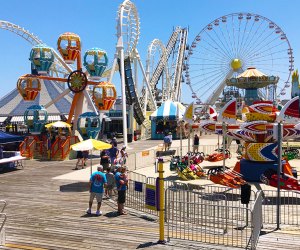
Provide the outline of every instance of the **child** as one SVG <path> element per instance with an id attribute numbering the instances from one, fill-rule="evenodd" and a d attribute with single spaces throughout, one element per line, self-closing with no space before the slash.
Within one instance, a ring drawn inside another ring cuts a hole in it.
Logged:
<path id="1" fill-rule="evenodd" d="M 115 186 L 115 177 L 113 173 L 111 172 L 111 168 L 109 167 L 107 167 L 106 171 L 107 187 L 105 190 L 106 197 L 107 197 L 111 198 L 112 196 L 112 192 Z"/>

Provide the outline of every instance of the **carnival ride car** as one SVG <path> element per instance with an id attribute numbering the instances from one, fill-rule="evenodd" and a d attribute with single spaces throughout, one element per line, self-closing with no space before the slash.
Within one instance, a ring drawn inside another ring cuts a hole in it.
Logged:
<path id="1" fill-rule="evenodd" d="M 229 159 L 231 158 L 231 154 L 229 150 L 225 149 L 223 153 L 223 149 L 217 149 L 214 151 L 218 151 L 216 152 L 215 152 L 206 156 L 205 159 L 206 160 L 211 162 L 215 162 L 220 161 L 224 159 Z"/>
<path id="2" fill-rule="evenodd" d="M 208 177 L 212 182 L 233 188 L 238 188 L 242 185 L 246 183 L 246 181 L 244 180 L 242 175 L 235 171 L 230 169 L 229 168 L 225 166 L 226 167 L 220 166 L 216 166 L 218 167 L 210 168 L 207 173 Z"/>
<path id="3" fill-rule="evenodd" d="M 300 182 L 293 176 L 289 175 L 285 173 L 280 173 L 279 181 L 280 189 L 291 190 L 295 190 L 300 191 Z M 272 169 L 268 169 L 266 172 L 261 175 L 261 180 L 264 184 L 269 185 L 275 187 L 277 187 L 278 183 L 278 175 L 276 171 Z"/>

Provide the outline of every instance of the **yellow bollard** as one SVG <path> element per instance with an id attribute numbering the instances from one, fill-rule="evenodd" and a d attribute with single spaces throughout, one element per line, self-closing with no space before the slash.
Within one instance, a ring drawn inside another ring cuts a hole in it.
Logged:
<path id="1" fill-rule="evenodd" d="M 164 214 L 165 210 L 164 205 L 165 200 L 164 197 L 164 176 L 163 163 L 163 159 L 158 159 L 158 164 L 159 182 L 159 239 L 158 243 L 161 244 L 166 244 L 166 242 L 164 234 Z"/>

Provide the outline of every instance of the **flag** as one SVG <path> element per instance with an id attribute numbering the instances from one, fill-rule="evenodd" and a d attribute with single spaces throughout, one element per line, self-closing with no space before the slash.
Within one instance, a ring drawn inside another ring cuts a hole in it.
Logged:
<path id="1" fill-rule="evenodd" d="M 209 111 L 210 119 L 214 120 L 215 122 L 217 119 L 217 115 L 218 115 L 216 110 L 211 106 L 209 106 Z"/>
<path id="2" fill-rule="evenodd" d="M 191 124 L 192 122 L 193 124 L 194 108 L 193 101 L 187 108 L 184 114 L 183 119 L 185 121 Z"/>
<path id="3" fill-rule="evenodd" d="M 217 119 L 218 122 L 225 122 L 230 124 L 234 124 L 236 123 L 237 115 L 237 104 L 236 99 L 232 99 L 232 100 L 225 104 L 225 105 L 219 113 L 219 115 Z"/>

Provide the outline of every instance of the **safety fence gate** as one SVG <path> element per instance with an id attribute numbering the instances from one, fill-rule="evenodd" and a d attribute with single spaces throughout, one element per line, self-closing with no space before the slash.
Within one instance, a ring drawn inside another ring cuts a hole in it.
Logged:
<path id="1" fill-rule="evenodd" d="M 256 193 L 251 192 L 250 201 L 248 205 L 241 204 L 241 190 L 212 185 L 198 186 L 200 185 L 189 185 L 185 183 L 174 181 L 165 181 L 165 219 L 166 231 L 168 239 L 176 238 L 215 244 L 242 248 L 255 249 L 259 236 L 262 225 L 262 196 L 260 191 Z M 156 178 L 150 178 L 142 175 L 131 173 L 128 188 L 126 206 L 151 215 L 157 216 L 159 212 L 146 205 L 146 199 L 147 193 L 151 188 L 155 186 Z"/>
<path id="2" fill-rule="evenodd" d="M 226 190 L 226 192 L 220 192 L 218 191 L 206 193 L 204 187 L 202 191 L 180 190 L 173 188 L 166 189 L 166 214 L 167 232 L 168 238 L 176 238 L 202 242 L 210 244 L 214 244 L 251 249 L 255 249 L 257 244 L 262 224 L 262 214 L 261 203 L 262 201 L 261 192 L 257 193 L 257 196 L 248 206 L 240 204 L 240 201 L 231 199 L 230 197 L 237 197 L 236 190 Z"/>

